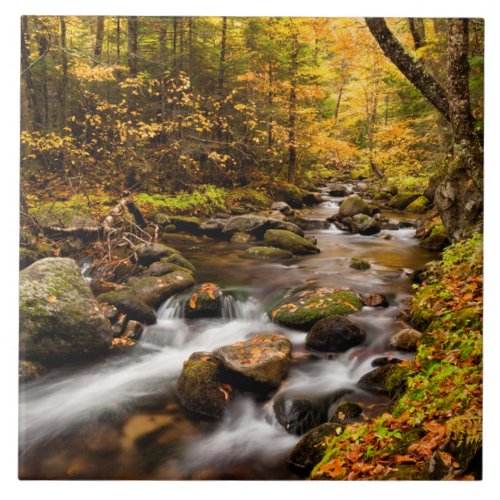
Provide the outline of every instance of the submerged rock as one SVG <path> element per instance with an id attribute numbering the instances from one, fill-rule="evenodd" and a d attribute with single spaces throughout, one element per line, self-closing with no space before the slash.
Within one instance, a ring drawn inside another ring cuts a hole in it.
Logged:
<path id="1" fill-rule="evenodd" d="M 338 352 L 344 352 L 353 347 L 362 343 L 366 337 L 366 333 L 348 318 L 341 316 L 330 316 L 316 322 L 306 337 L 306 348 L 319 351 Z"/>
<path id="2" fill-rule="evenodd" d="M 365 270 L 370 268 L 371 266 L 369 262 L 365 259 L 358 257 L 351 257 L 350 267 L 357 270 Z"/>
<path id="3" fill-rule="evenodd" d="M 212 283 L 204 283 L 196 288 L 194 292 L 185 303 L 184 312 L 186 318 L 219 317 L 222 315 L 222 302 L 223 292 L 218 286 Z"/>
<path id="4" fill-rule="evenodd" d="M 143 302 L 138 297 L 127 291 L 118 291 L 101 294 L 97 297 L 98 303 L 106 303 L 115 307 L 119 312 L 127 315 L 128 319 L 138 321 L 147 325 L 156 323 L 156 315 L 154 310 L 149 306 Z"/>
<path id="5" fill-rule="evenodd" d="M 226 408 L 231 399 L 232 387 L 222 381 L 221 375 L 222 369 L 222 362 L 211 353 L 203 352 L 197 352 L 192 354 L 188 360 L 184 363 L 182 370 L 176 382 L 175 391 L 182 405 L 189 410 L 198 414 L 214 418 L 221 418 L 224 414 Z"/>
<path id="6" fill-rule="evenodd" d="M 104 315 L 93 295 L 89 285 L 84 280 L 75 261 L 67 258 L 46 258 L 36 262 L 20 272 L 20 353 L 22 358 L 49 364 L 59 364 L 74 358 L 79 358 L 106 352 L 111 345 L 112 337 L 111 323 Z"/>
<path id="7" fill-rule="evenodd" d="M 175 271 L 166 275 L 159 277 L 147 277 L 139 278 L 133 282 L 131 289 L 133 294 L 149 306 L 156 308 L 169 297 L 176 293 L 192 286 L 195 282 L 193 276 L 187 272 Z"/>
<path id="8" fill-rule="evenodd" d="M 291 357 L 292 345 L 289 339 L 283 335 L 274 333 L 257 335 L 246 341 L 240 342 L 219 348 L 214 352 L 214 356 L 221 360 L 225 367 L 230 370 L 244 376 L 254 382 L 268 386 L 277 387 L 287 372 Z"/>
<path id="9" fill-rule="evenodd" d="M 347 315 L 360 310 L 363 306 L 362 302 L 358 295 L 351 291 L 345 290 L 339 290 L 331 288 L 320 288 L 315 290 L 304 290 L 290 297 L 290 301 L 282 304 L 274 309 L 270 315 L 273 320 L 291 328 L 308 331 L 317 321 L 330 316 Z"/>
<path id="10" fill-rule="evenodd" d="M 304 435 L 294 448 L 289 456 L 288 463 L 291 469 L 298 474 L 302 476 L 307 476 L 312 470 L 322 459 L 328 445 L 327 439 L 339 435 L 342 431 L 342 426 L 336 423 L 325 423 L 314 428 Z"/>
<path id="11" fill-rule="evenodd" d="M 295 396 L 284 393 L 279 395 L 274 399 L 273 408 L 276 418 L 281 425 L 291 434 L 301 435 L 315 427 L 326 421 L 327 417 L 327 410 L 326 406 L 323 402 L 311 397 L 305 396 Z"/>
<path id="12" fill-rule="evenodd" d="M 294 254 L 305 254 L 318 253 L 320 250 L 314 244 L 298 235 L 286 230 L 273 229 L 271 230 L 267 230 L 264 235 L 264 241 L 268 244 L 291 252 Z"/>
<path id="13" fill-rule="evenodd" d="M 290 259 L 293 258 L 293 254 L 289 251 L 277 248 L 267 246 L 255 246 L 247 249 L 241 254 L 242 258 L 265 260 L 269 260 L 273 261 Z"/>

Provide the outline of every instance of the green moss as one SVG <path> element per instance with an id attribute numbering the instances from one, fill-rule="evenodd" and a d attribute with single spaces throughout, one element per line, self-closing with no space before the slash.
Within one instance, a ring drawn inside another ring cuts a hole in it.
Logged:
<path id="1" fill-rule="evenodd" d="M 358 257 L 352 257 L 351 260 L 350 267 L 357 270 L 366 270 L 370 268 L 371 267 L 370 263 L 366 260 L 362 258 Z"/>
<path id="2" fill-rule="evenodd" d="M 178 254 L 174 254 L 167 257 L 163 257 L 160 261 L 160 262 L 171 263 L 175 264 L 183 268 L 184 268 L 188 269 L 191 274 L 196 271 L 196 269 L 194 265 L 184 257 Z"/>
<path id="3" fill-rule="evenodd" d="M 278 260 L 289 259 L 293 258 L 293 254 L 288 251 L 272 247 L 257 246 L 248 248 L 241 256 L 244 258 L 252 259 L 269 260 Z"/>
<path id="4" fill-rule="evenodd" d="M 407 212 L 418 213 L 423 213 L 426 209 L 429 206 L 430 202 L 425 196 L 420 196 L 417 198 L 406 207 Z"/>

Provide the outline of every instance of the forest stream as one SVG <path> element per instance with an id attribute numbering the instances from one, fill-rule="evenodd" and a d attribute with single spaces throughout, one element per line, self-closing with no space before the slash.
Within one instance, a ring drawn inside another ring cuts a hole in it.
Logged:
<path id="1" fill-rule="evenodd" d="M 412 294 L 409 274 L 434 258 L 436 253 L 419 248 L 414 229 L 386 230 L 372 237 L 340 231 L 332 224 L 329 228 L 306 231 L 316 237 L 321 253 L 295 258 L 287 264 L 242 260 L 239 254 L 247 245 L 207 239 L 199 243 L 189 241 L 173 244 L 196 266 L 198 283 L 213 282 L 230 294 L 224 298 L 222 318 L 184 319 L 182 312 L 182 295 L 169 298 L 157 311 L 158 322 L 146 328 L 139 342 L 132 348 L 119 351 L 110 358 L 90 364 L 60 369 L 20 387 L 20 477 L 51 479 L 77 478 L 95 479 L 299 479 L 287 466 L 287 456 L 301 437 L 289 433 L 276 421 L 272 402 L 282 393 L 319 397 L 336 393 L 340 395 L 328 410 L 330 415 L 339 402 L 353 399 L 361 404 L 367 419 L 387 409 L 388 397 L 366 393 L 355 385 L 364 374 L 373 369 L 372 360 L 396 354 L 385 349 L 388 338 L 405 324 L 398 318 Z M 263 332 L 281 332 L 293 343 L 292 360 L 287 377 L 278 389 L 265 398 L 244 394 L 236 396 L 223 420 L 213 421 L 194 415 L 181 407 L 172 389 L 184 363 L 193 352 L 213 350 Z M 351 316 L 368 333 L 364 343 L 340 354 L 316 353 L 304 349 L 305 333 L 272 324 L 265 310 L 283 290 L 302 285 L 312 279 L 319 285 L 351 289 L 360 294 L 384 294 L 390 303 L 388 308 L 365 307 Z M 303 211 L 305 217 L 323 221 L 337 212 L 340 198 L 333 198 L 323 190 L 323 203 Z M 369 260 L 372 268 L 362 271 L 349 268 L 350 259 L 355 256 Z M 383 215 L 396 221 L 406 216 L 400 212 L 383 211 Z M 412 356 L 398 352 L 399 358 Z M 341 395 L 349 390 L 348 399 Z"/>

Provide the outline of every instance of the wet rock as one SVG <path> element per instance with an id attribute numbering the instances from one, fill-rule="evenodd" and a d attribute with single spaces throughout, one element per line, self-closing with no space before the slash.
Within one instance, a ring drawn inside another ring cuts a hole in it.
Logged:
<path id="1" fill-rule="evenodd" d="M 112 325 L 113 338 L 117 338 L 121 336 L 124 332 L 127 321 L 127 316 L 124 314 L 119 314 L 117 318 L 115 320 Z"/>
<path id="2" fill-rule="evenodd" d="M 426 464 L 426 474 L 428 479 L 433 480 L 441 480 L 447 476 L 451 479 L 454 477 L 452 475 L 454 470 L 453 465 L 454 460 L 452 456 L 448 453 L 443 451 L 437 450 L 432 455 Z"/>
<path id="3" fill-rule="evenodd" d="M 379 233 L 381 229 L 381 225 L 379 221 L 367 215 L 363 214 L 357 214 L 349 218 L 343 219 L 343 221 L 348 223 L 350 227 L 351 232 L 356 233 L 363 235 L 371 235 Z"/>
<path id="4" fill-rule="evenodd" d="M 343 197 L 348 195 L 348 189 L 343 185 L 339 183 L 334 183 L 328 186 L 330 196 L 337 197 Z"/>
<path id="5" fill-rule="evenodd" d="M 381 229 L 386 230 L 398 230 L 400 227 L 398 223 L 389 221 L 385 221 L 381 222 Z"/>
<path id="6" fill-rule="evenodd" d="M 19 360 L 19 383 L 24 383 L 30 381 L 43 375 L 47 373 L 47 368 L 40 363 L 26 360 Z"/>
<path id="7" fill-rule="evenodd" d="M 129 320 L 127 322 L 122 336 L 128 339 L 137 340 L 141 337 L 144 330 L 143 324 L 137 321 Z"/>
<path id="8" fill-rule="evenodd" d="M 327 417 L 327 409 L 324 403 L 308 396 L 295 396 L 284 393 L 279 395 L 274 399 L 273 408 L 276 418 L 281 425 L 291 434 L 301 435 L 315 427 L 326 421 Z"/>
<path id="9" fill-rule="evenodd" d="M 358 257 L 351 257 L 350 267 L 357 270 L 366 270 L 370 268 L 371 267 L 370 263 L 366 260 L 362 258 Z"/>
<path id="10" fill-rule="evenodd" d="M 314 192 L 310 192 L 303 195 L 302 200 L 304 204 L 309 206 L 313 205 L 317 205 L 323 202 L 324 201 L 320 193 Z"/>
<path id="11" fill-rule="evenodd" d="M 193 270 L 185 267 L 182 267 L 172 262 L 158 262 L 154 262 L 149 268 L 149 276 L 162 276 L 170 273 L 176 271 L 183 271 L 188 273 L 193 274 Z"/>
<path id="12" fill-rule="evenodd" d="M 357 403 L 353 402 L 343 402 L 338 405 L 335 410 L 330 422 L 339 424 L 343 424 L 352 422 L 356 421 L 361 414 L 363 410 L 361 406 Z"/>
<path id="13" fill-rule="evenodd" d="M 245 232 L 237 232 L 232 235 L 230 239 L 231 243 L 233 243 L 244 244 L 249 243 L 255 240 L 255 237 L 249 233 Z"/>
<path id="14" fill-rule="evenodd" d="M 347 315 L 355 312 L 361 309 L 363 305 L 359 296 L 351 291 L 345 290 L 339 290 L 325 287 L 313 290 L 309 289 L 298 291 L 273 310 L 270 315 L 273 320 L 288 327 L 300 330 L 308 331 L 317 321 L 330 316 Z"/>
<path id="15" fill-rule="evenodd" d="M 400 229 L 413 228 L 415 227 L 415 223 L 413 221 L 409 220 L 402 220 L 398 222 L 398 226 Z"/>
<path id="16" fill-rule="evenodd" d="M 184 313 L 186 318 L 219 317 L 222 315 L 222 304 L 223 292 L 218 286 L 212 283 L 205 283 L 197 287 L 186 302 L 184 308 Z"/>
<path id="17" fill-rule="evenodd" d="M 308 476 L 312 470 L 322 459 L 328 445 L 326 438 L 334 437 L 341 433 L 343 427 L 338 424 L 330 423 L 325 423 L 314 428 L 304 435 L 291 452 L 288 461 L 289 466 L 293 471 L 302 476 Z"/>
<path id="18" fill-rule="evenodd" d="M 283 335 L 274 333 L 257 335 L 246 341 L 240 342 L 219 348 L 214 352 L 214 356 L 221 360 L 221 361 L 227 369 L 237 373 L 249 379 L 253 382 L 273 387 L 277 387 L 287 372 L 291 357 L 292 345 L 289 339 Z"/>
<path id="19" fill-rule="evenodd" d="M 336 352 L 344 352 L 353 347 L 362 343 L 366 337 L 366 333 L 348 318 L 341 316 L 331 316 L 317 321 L 307 335 L 305 343 L 306 348 L 319 351 Z"/>
<path id="20" fill-rule="evenodd" d="M 401 359 L 393 357 L 389 357 L 383 356 L 384 357 L 379 357 L 374 359 L 371 364 L 371 366 L 376 367 L 384 366 L 388 364 L 399 364 L 403 361 Z"/>
<path id="21" fill-rule="evenodd" d="M 138 264 L 148 266 L 154 262 L 159 261 L 163 258 L 179 253 L 178 251 L 172 248 L 167 246 L 160 243 L 153 243 L 149 244 L 144 244 L 140 246 L 137 250 Z"/>
<path id="22" fill-rule="evenodd" d="M 430 205 L 430 201 L 424 196 L 419 196 L 406 207 L 406 211 L 420 214 L 426 211 L 427 207 Z"/>
<path id="23" fill-rule="evenodd" d="M 392 197 L 389 201 L 387 205 L 392 208 L 399 210 L 404 210 L 415 200 L 421 195 L 413 193 L 399 193 Z"/>
<path id="24" fill-rule="evenodd" d="M 232 387 L 222 381 L 222 362 L 211 353 L 203 352 L 197 352 L 192 354 L 188 360 L 184 363 L 181 373 L 176 381 L 175 391 L 182 405 L 189 410 L 195 413 L 209 417 L 216 418 L 221 418 L 224 414 L 226 408 L 231 399 Z"/>
<path id="25" fill-rule="evenodd" d="M 102 304 L 108 304 L 116 307 L 119 312 L 127 315 L 127 319 L 138 321 L 147 325 L 156 323 L 156 316 L 155 311 L 136 296 L 129 292 L 125 291 L 120 291 L 116 292 L 111 292 L 99 295 L 96 300 Z"/>
<path id="26" fill-rule="evenodd" d="M 441 251 L 452 243 L 449 238 L 446 234 L 437 231 L 432 233 L 428 237 L 424 239 L 419 243 L 419 247 L 430 250 L 435 251 Z"/>
<path id="27" fill-rule="evenodd" d="M 380 294 L 371 294 L 367 295 L 362 295 L 361 298 L 365 306 L 372 307 L 388 307 L 389 305 L 387 298 L 384 295 Z"/>
<path id="28" fill-rule="evenodd" d="M 178 231 L 184 231 L 189 233 L 198 234 L 201 232 L 200 229 L 201 223 L 200 219 L 196 217 L 180 216 L 170 216 L 170 220 L 175 226 Z"/>
<path id="29" fill-rule="evenodd" d="M 120 433 L 110 424 L 100 424 L 95 428 L 82 429 L 81 435 L 82 433 L 82 438 L 88 450 L 99 455 L 111 455 L 117 453 L 121 450 L 120 441 Z"/>
<path id="30" fill-rule="evenodd" d="M 219 218 L 220 219 L 210 219 L 200 224 L 200 232 L 205 235 L 212 238 L 222 238 L 223 236 L 222 234 L 227 221 Z"/>
<path id="31" fill-rule="evenodd" d="M 413 352 L 416 351 L 417 348 L 422 336 L 421 332 L 411 328 L 405 328 L 392 335 L 388 342 L 388 346 L 390 349 Z"/>
<path id="32" fill-rule="evenodd" d="M 162 304 L 165 300 L 174 294 L 192 286 L 195 282 L 191 274 L 180 271 L 176 271 L 160 277 L 145 277 L 137 279 L 132 285 L 132 293 L 145 303 L 150 306 L 155 308 Z"/>
<path id="33" fill-rule="evenodd" d="M 404 385 L 405 376 L 404 375 L 406 372 L 400 368 L 395 364 L 390 363 L 374 369 L 361 377 L 357 384 L 359 387 L 369 392 L 380 394 L 384 394 L 389 396 L 393 396 L 398 393 Z"/>
<path id="34" fill-rule="evenodd" d="M 289 251 L 276 248 L 268 246 L 255 246 L 247 249 L 240 255 L 244 258 L 252 259 L 267 260 L 273 261 L 284 260 L 293 258 L 293 254 Z"/>
<path id="35" fill-rule="evenodd" d="M 356 195 L 351 195 L 343 200 L 339 208 L 338 214 L 341 219 L 348 217 L 352 217 L 358 214 L 363 214 L 371 216 L 380 211 L 378 207 L 369 204 L 363 200 L 360 196 Z"/>
<path id="36" fill-rule="evenodd" d="M 85 282 L 75 261 L 67 258 L 47 258 L 38 261 L 20 272 L 20 358 L 48 364 L 56 364 L 65 362 L 71 359 L 96 355 L 107 351 L 111 345 L 112 337 L 111 324 L 102 312 L 92 293 L 89 285 Z"/>
<path id="37" fill-rule="evenodd" d="M 306 218 L 305 220 L 304 218 L 304 229 L 309 230 L 328 229 L 330 225 L 329 221 L 321 219 L 310 219 Z"/>
<path id="38" fill-rule="evenodd" d="M 153 220 L 155 224 L 159 226 L 162 230 L 163 229 L 168 226 L 172 224 L 171 223 L 169 216 L 166 214 L 161 212 L 157 212 L 153 217 Z"/>
<path id="39" fill-rule="evenodd" d="M 281 213 L 285 215 L 293 215 L 294 213 L 293 209 L 285 202 L 280 201 L 282 202 L 274 202 L 271 206 L 271 210 L 279 211 Z"/>
<path id="40" fill-rule="evenodd" d="M 191 262 L 181 255 L 179 254 L 174 254 L 167 257 L 162 258 L 159 262 L 166 263 L 170 263 L 175 264 L 179 266 L 188 270 L 191 274 L 195 272 L 196 270 L 194 266 Z"/>
<path id="41" fill-rule="evenodd" d="M 230 218 L 224 225 L 223 233 L 229 234 L 233 234 L 237 232 L 243 232 L 255 234 L 256 233 L 264 233 L 267 218 L 260 216 L 252 214 L 247 214 Z"/>
<path id="42" fill-rule="evenodd" d="M 271 246 L 274 246 L 291 252 L 294 254 L 305 254 L 318 253 L 320 250 L 314 244 L 298 235 L 286 230 L 274 229 L 271 230 L 267 230 L 264 235 L 264 241 Z"/>

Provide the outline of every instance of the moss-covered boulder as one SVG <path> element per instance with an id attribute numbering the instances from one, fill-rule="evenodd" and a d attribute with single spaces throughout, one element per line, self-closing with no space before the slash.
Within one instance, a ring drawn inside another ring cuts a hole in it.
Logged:
<path id="1" fill-rule="evenodd" d="M 23 247 L 19 249 L 19 266 L 20 270 L 24 269 L 35 262 L 49 256 L 44 252 L 43 252 Z"/>
<path id="2" fill-rule="evenodd" d="M 244 232 L 254 234 L 258 233 L 259 231 L 263 232 L 266 221 L 265 217 L 253 214 L 246 214 L 233 217 L 226 221 L 224 228 L 222 232 L 227 235 L 231 235 L 238 232 Z"/>
<path id="3" fill-rule="evenodd" d="M 128 291 L 117 291 L 102 294 L 97 297 L 98 303 L 105 303 L 113 306 L 121 313 L 125 314 L 129 320 L 134 320 L 147 325 L 156 323 L 156 315 L 154 310 L 149 306 L 140 300 L 139 298 Z"/>
<path id="4" fill-rule="evenodd" d="M 292 209 L 288 203 L 281 201 L 277 201 L 279 202 L 274 202 L 271 206 L 271 210 L 278 211 L 285 215 L 293 215 L 294 213 L 293 209 Z"/>
<path id="5" fill-rule="evenodd" d="M 316 322 L 306 336 L 306 348 L 319 351 L 336 352 L 344 352 L 353 347 L 362 343 L 366 339 L 366 334 L 361 328 L 348 318 L 344 316 L 330 316 Z"/>
<path id="6" fill-rule="evenodd" d="M 435 251 L 440 251 L 442 250 L 451 244 L 451 240 L 446 233 L 443 225 L 438 225 L 433 227 L 428 235 L 419 243 L 419 247 L 430 250 Z"/>
<path id="7" fill-rule="evenodd" d="M 350 267 L 357 270 L 366 270 L 370 268 L 371 266 L 369 262 L 367 260 L 360 257 L 351 257 Z"/>
<path id="8" fill-rule="evenodd" d="M 340 218 L 352 217 L 358 214 L 373 215 L 376 213 L 381 211 L 373 205 L 369 204 L 365 201 L 358 195 L 351 195 L 343 200 L 339 208 L 338 214 Z"/>
<path id="9" fill-rule="evenodd" d="M 337 423 L 325 423 L 312 429 L 300 439 L 292 451 L 288 459 L 288 465 L 293 471 L 302 476 L 307 476 L 312 470 L 322 459 L 328 445 L 328 439 L 336 436 L 342 432 L 342 427 Z"/>
<path id="10" fill-rule="evenodd" d="M 416 351 L 422 337 L 422 333 L 417 330 L 410 328 L 406 328 L 397 332 L 391 336 L 388 342 L 388 346 L 390 349 L 397 350 L 413 352 Z"/>
<path id="11" fill-rule="evenodd" d="M 399 393 L 404 387 L 407 376 L 407 371 L 396 364 L 390 363 L 385 365 L 378 367 L 362 376 L 357 384 L 359 387 L 369 392 L 387 395 L 392 397 Z"/>
<path id="12" fill-rule="evenodd" d="M 160 243 L 148 243 L 140 246 L 137 250 L 137 260 L 140 265 L 149 265 L 156 261 L 160 261 L 164 257 L 172 256 L 180 253 L 176 250 Z"/>
<path id="13" fill-rule="evenodd" d="M 347 187 L 342 184 L 338 183 L 334 183 L 330 185 L 329 184 L 328 188 L 330 196 L 337 197 L 344 197 L 348 195 L 348 191 Z"/>
<path id="14" fill-rule="evenodd" d="M 46 258 L 36 262 L 20 272 L 20 358 L 48 364 L 56 364 L 63 363 L 71 359 L 85 357 L 106 352 L 111 345 L 112 337 L 111 324 L 102 312 L 89 286 L 83 278 L 75 261 L 67 258 Z"/>
<path id="15" fill-rule="evenodd" d="M 417 198 L 406 207 L 406 211 L 413 213 L 422 214 L 420 213 L 426 212 L 425 211 L 430 204 L 430 203 L 429 199 L 424 196 L 420 196 Z"/>
<path id="16" fill-rule="evenodd" d="M 246 249 L 241 255 L 243 258 L 275 261 L 284 260 L 293 258 L 293 254 L 289 251 L 273 247 L 267 246 L 257 246 Z"/>
<path id="17" fill-rule="evenodd" d="M 319 425 L 327 420 L 327 407 L 324 402 L 312 397 L 302 395 L 296 396 L 291 394 L 283 393 L 277 396 L 273 402 L 273 408 L 277 421 L 291 434 L 301 435 L 313 428 Z"/>
<path id="18" fill-rule="evenodd" d="M 215 418 L 221 418 L 224 414 L 226 408 L 231 399 L 232 387 L 222 381 L 222 362 L 211 353 L 203 352 L 197 352 L 192 354 L 188 360 L 184 363 L 183 368 L 176 382 L 175 391 L 182 405 L 189 410 L 195 413 L 205 416 Z"/>
<path id="19" fill-rule="evenodd" d="M 414 201 L 421 195 L 413 193 L 399 193 L 392 197 L 387 204 L 388 206 L 397 210 L 404 210 Z"/>
<path id="20" fill-rule="evenodd" d="M 293 208 L 302 208 L 303 204 L 302 197 L 303 195 L 300 189 L 293 184 L 281 182 L 282 183 L 272 183 L 267 185 L 267 189 L 270 194 L 275 201 L 282 201 L 287 203 Z"/>
<path id="21" fill-rule="evenodd" d="M 268 245 L 283 249 L 295 254 L 311 254 L 320 252 L 320 250 L 310 241 L 298 235 L 286 230 L 274 229 L 265 231 L 264 240 Z"/>
<path id="22" fill-rule="evenodd" d="M 244 244 L 249 243 L 255 240 L 255 237 L 249 233 L 240 231 L 238 231 L 231 236 L 230 241 L 232 243 L 240 244 Z"/>
<path id="23" fill-rule="evenodd" d="M 184 307 L 185 318 L 218 317 L 222 316 L 222 306 L 223 292 L 218 286 L 212 283 L 204 283 L 196 288 L 186 301 Z"/>
<path id="24" fill-rule="evenodd" d="M 214 355 L 221 361 L 228 370 L 235 372 L 249 380 L 249 382 L 272 387 L 277 387 L 287 372 L 291 357 L 292 345 L 290 341 L 286 336 L 275 333 L 265 334 L 257 335 L 246 341 L 240 342 L 222 347 L 214 351 Z"/>
<path id="25" fill-rule="evenodd" d="M 356 312 L 362 308 L 363 304 L 359 296 L 353 292 L 348 290 L 339 290 L 331 288 L 321 288 L 314 290 L 304 290 L 295 294 L 287 301 L 272 310 L 270 315 L 273 320 L 288 327 L 300 330 L 307 331 L 319 320 L 332 316 L 340 316 L 350 314 Z"/>
<path id="26" fill-rule="evenodd" d="M 185 268 L 192 273 L 196 271 L 195 267 L 191 262 L 181 255 L 179 254 L 174 254 L 167 257 L 162 258 L 159 262 L 166 263 L 171 263 L 181 267 L 181 268 Z"/>
<path id="27" fill-rule="evenodd" d="M 356 233 L 367 236 L 376 234 L 381 231 L 381 223 L 377 220 L 365 214 L 357 214 L 348 218 L 344 218 L 343 222 L 348 224 L 350 228 L 351 232 Z"/>
<path id="28" fill-rule="evenodd" d="M 190 273 L 181 271 L 175 271 L 166 275 L 158 277 L 151 277 L 153 276 L 139 278 L 133 281 L 131 288 L 131 293 L 138 297 L 142 301 L 146 304 L 154 308 L 158 307 L 168 298 L 174 294 L 192 286 L 195 282 L 193 277 Z"/>
<path id="29" fill-rule="evenodd" d="M 178 265 L 171 262 L 154 262 L 149 268 L 148 272 L 150 276 L 162 276 L 170 273 L 176 271 L 183 271 L 188 273 L 193 274 L 193 270 Z"/>
<path id="30" fill-rule="evenodd" d="M 179 231 L 184 231 L 189 233 L 198 234 L 200 233 L 200 229 L 201 221 L 198 217 L 178 216 L 170 216 L 170 222 L 175 225 L 176 229 Z"/>

